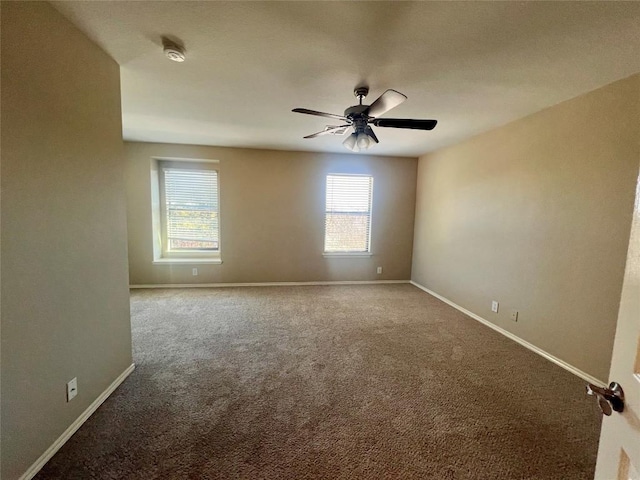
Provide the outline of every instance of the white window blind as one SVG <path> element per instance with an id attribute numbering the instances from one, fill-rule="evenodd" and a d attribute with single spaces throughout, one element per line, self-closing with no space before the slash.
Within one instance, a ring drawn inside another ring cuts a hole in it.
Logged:
<path id="1" fill-rule="evenodd" d="M 218 178 L 217 171 L 213 170 L 182 168 L 163 168 L 164 186 L 164 212 L 166 243 L 166 250 L 170 252 L 205 251 L 215 252 L 219 251 L 219 211 Z"/>
<path id="2" fill-rule="evenodd" d="M 373 177 L 365 175 L 336 175 L 332 174 L 327 176 L 326 183 L 325 239 L 324 251 L 328 253 L 368 253 L 370 249 L 371 214 Z"/>

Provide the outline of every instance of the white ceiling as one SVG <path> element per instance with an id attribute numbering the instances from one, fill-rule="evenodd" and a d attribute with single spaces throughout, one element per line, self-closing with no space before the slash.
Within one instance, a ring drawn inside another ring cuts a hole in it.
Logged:
<path id="1" fill-rule="evenodd" d="M 124 137 L 128 140 L 347 153 L 340 137 L 328 136 L 305 140 L 301 137 L 323 129 L 332 120 L 292 113 L 291 108 L 300 107 L 340 114 L 356 101 L 352 90 L 360 83 L 370 85 L 369 104 L 389 87 L 408 95 L 408 101 L 383 116 L 395 118 L 434 118 L 440 122 L 432 132 L 375 128 L 380 143 L 367 152 L 376 155 L 416 156 L 451 144 L 640 71 L 640 2 L 447 2 L 350 1 L 246 2 L 56 1 L 53 5 L 93 39 L 121 65 Z M 187 61 L 178 65 L 163 56 L 160 37 L 169 34 L 182 40 L 187 50 Z"/>

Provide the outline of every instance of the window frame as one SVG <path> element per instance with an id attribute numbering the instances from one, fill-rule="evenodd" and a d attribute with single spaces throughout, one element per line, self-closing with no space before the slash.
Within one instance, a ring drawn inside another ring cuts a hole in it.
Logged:
<path id="1" fill-rule="evenodd" d="M 358 257 L 365 258 L 373 256 L 371 248 L 373 225 L 373 206 L 374 184 L 374 176 L 369 173 L 328 173 L 325 175 L 324 206 L 324 213 L 323 217 L 324 221 L 323 257 Z M 328 212 L 327 207 L 328 178 L 331 177 L 364 177 L 370 179 L 369 194 L 368 217 L 368 231 L 366 251 L 326 251 L 327 233 L 327 216 Z"/>
<path id="2" fill-rule="evenodd" d="M 215 160 L 157 157 L 153 157 L 151 169 L 152 177 L 152 218 L 154 237 L 153 249 L 154 253 L 153 264 L 199 264 L 208 263 L 217 264 L 221 263 L 222 245 L 220 175 L 219 162 Z M 204 171 L 216 171 L 217 187 L 218 221 L 218 250 L 195 250 L 171 251 L 168 247 L 168 237 L 164 170 L 172 168 L 185 170 L 190 169 Z"/>

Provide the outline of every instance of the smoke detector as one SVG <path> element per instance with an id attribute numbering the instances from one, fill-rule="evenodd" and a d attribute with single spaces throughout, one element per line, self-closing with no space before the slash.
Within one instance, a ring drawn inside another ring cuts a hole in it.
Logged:
<path id="1" fill-rule="evenodd" d="M 186 57 L 185 56 L 185 50 L 183 46 L 166 38 L 163 38 L 163 46 L 164 52 L 166 57 L 173 61 L 178 62 L 184 62 Z"/>

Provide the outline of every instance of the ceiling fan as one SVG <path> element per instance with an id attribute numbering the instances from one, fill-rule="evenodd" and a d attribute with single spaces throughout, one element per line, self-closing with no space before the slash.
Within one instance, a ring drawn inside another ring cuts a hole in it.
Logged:
<path id="1" fill-rule="evenodd" d="M 381 127 L 386 127 L 423 130 L 432 130 L 437 124 L 436 120 L 401 119 L 391 118 L 378 118 L 383 114 L 405 101 L 407 97 L 400 92 L 390 89 L 386 90 L 383 94 L 370 105 L 363 105 L 363 100 L 369 92 L 369 88 L 362 86 L 355 89 L 354 94 L 359 100 L 359 104 L 350 107 L 345 110 L 344 115 L 331 114 L 303 108 L 294 108 L 293 112 L 319 116 L 340 120 L 345 123 L 341 125 L 327 125 L 324 130 L 304 137 L 305 138 L 313 138 L 324 135 L 344 135 L 352 129 L 353 131 L 343 142 L 346 148 L 356 152 L 367 149 L 379 141 L 370 125 Z"/>

